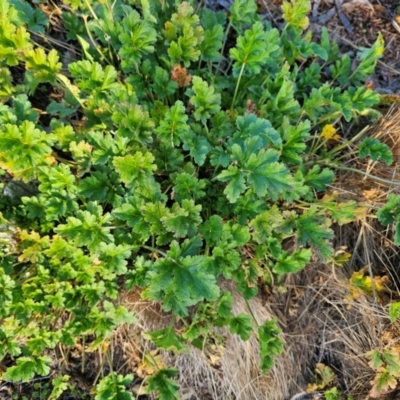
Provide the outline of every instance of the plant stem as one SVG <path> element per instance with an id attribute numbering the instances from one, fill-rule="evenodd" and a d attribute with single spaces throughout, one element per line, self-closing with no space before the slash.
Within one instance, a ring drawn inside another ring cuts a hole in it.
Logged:
<path id="1" fill-rule="evenodd" d="M 321 147 L 327 143 L 329 139 L 324 139 L 319 142 L 321 143 L 315 144 L 315 140 L 313 140 L 312 148 L 310 149 L 310 153 L 313 154 L 315 154 Z M 317 139 L 318 140 L 319 136 Z"/>
<path id="2" fill-rule="evenodd" d="M 103 365 L 104 367 L 104 358 L 102 356 L 100 349 L 99 349 L 100 367 L 98 372 L 95 377 L 93 385 L 97 385 L 96 384 L 101 374 L 103 377 L 104 370 Z"/>
<path id="3" fill-rule="evenodd" d="M 236 98 L 240 84 L 240 83 L 244 69 L 246 64 L 244 63 L 243 63 L 239 74 L 235 90 L 231 106 L 231 111 L 233 111 L 233 106 L 234 108 Z"/>
<path id="4" fill-rule="evenodd" d="M 333 148 L 329 153 L 332 155 L 336 153 L 349 145 L 360 139 L 370 127 L 368 126 L 367 126 L 363 129 L 356 135 L 342 144 Z"/>
<path id="5" fill-rule="evenodd" d="M 212 182 L 215 178 L 215 176 L 217 172 L 221 165 L 222 164 L 217 164 L 214 169 L 213 175 L 212 175 L 211 180 Z"/>
<path id="6" fill-rule="evenodd" d="M 91 3 L 87 0 L 85 0 L 85 3 L 89 10 L 95 20 L 98 20 L 98 18 L 90 4 Z"/>
<path id="7" fill-rule="evenodd" d="M 167 258 L 171 259 L 166 253 L 153 247 L 145 245 L 140 246 L 142 247 L 153 252 L 156 252 Z"/>
<path id="8" fill-rule="evenodd" d="M 247 299 L 244 298 L 244 300 L 248 309 L 249 312 L 257 327 L 259 327 L 259 325 L 257 319 L 256 319 L 252 309 Z"/>
<path id="9" fill-rule="evenodd" d="M 335 161 L 337 162 L 338 161 L 346 158 L 349 162 L 349 158 L 357 155 L 358 151 L 355 150 L 337 157 L 335 157 Z M 358 160 L 358 157 L 357 158 Z"/>
<path id="10" fill-rule="evenodd" d="M 68 160 L 62 157 L 61 157 L 54 152 L 53 151 L 52 155 L 55 159 L 63 163 L 70 165 L 78 165 L 78 162 L 72 161 L 73 160 Z"/>
<path id="11" fill-rule="evenodd" d="M 229 22 L 225 31 L 224 35 L 225 39 L 222 46 L 220 53 L 220 58 L 217 67 L 217 73 L 220 69 L 220 66 L 222 61 L 223 55 L 225 48 L 229 31 L 232 26 L 231 22 Z"/>
<path id="12" fill-rule="evenodd" d="M 333 118 L 340 115 L 340 111 L 336 111 L 326 117 L 323 118 L 317 121 L 312 127 L 313 130 L 317 125 L 319 125 L 324 122 L 328 120 L 332 120 L 332 118 Z M 322 104 L 325 105 L 329 105 L 327 104 Z"/>
<path id="13" fill-rule="evenodd" d="M 155 236 L 153 233 L 152 238 L 152 248 L 155 248 Z M 153 251 L 153 256 L 152 258 L 154 262 L 155 260 L 155 255 Z"/>
<path id="14" fill-rule="evenodd" d="M 101 60 L 105 59 L 109 65 L 112 65 L 112 62 L 102 53 L 92 35 L 88 26 L 87 21 L 87 16 L 85 15 L 83 16 L 82 17 L 87 33 L 90 39 L 93 46 L 99 55 Z"/>
<path id="15" fill-rule="evenodd" d="M 127 225 L 125 224 L 120 224 L 122 225 L 117 225 L 107 226 L 104 228 L 111 229 L 115 229 L 124 228 L 125 226 L 125 229 Z"/>
<path id="16" fill-rule="evenodd" d="M 172 185 L 169 185 L 165 190 L 163 193 L 164 194 L 168 193 L 171 188 Z M 172 144 L 173 143 L 173 139 L 171 139 Z M 172 147 L 174 147 L 173 145 Z"/>
<path id="17" fill-rule="evenodd" d="M 85 369 L 85 336 L 83 336 L 82 341 L 82 349 L 83 349 L 82 353 L 81 368 L 81 372 L 84 373 Z"/>
<path id="18" fill-rule="evenodd" d="M 112 357 L 110 356 L 109 349 L 107 349 L 105 353 L 105 358 L 106 358 L 109 365 L 110 370 L 112 373 L 113 369 L 113 366 Z"/>
<path id="19" fill-rule="evenodd" d="M 374 180 L 387 185 L 398 186 L 400 187 L 400 182 L 396 181 L 393 181 L 378 177 L 365 172 L 354 168 L 344 167 L 333 165 L 326 164 L 326 166 L 337 169 L 346 171 L 358 173 L 367 177 Z"/>
<path id="20" fill-rule="evenodd" d="M 203 125 L 206 131 L 207 138 L 209 139 L 210 137 L 210 133 L 208 128 L 206 122 L 203 122 Z"/>

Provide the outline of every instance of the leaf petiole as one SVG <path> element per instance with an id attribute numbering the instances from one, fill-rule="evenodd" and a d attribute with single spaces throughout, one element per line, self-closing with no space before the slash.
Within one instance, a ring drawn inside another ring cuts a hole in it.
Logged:
<path id="1" fill-rule="evenodd" d="M 240 84 L 240 83 L 244 69 L 246 64 L 244 63 L 242 63 L 242 66 L 238 77 L 234 94 L 231 106 L 231 110 L 232 112 L 235 104 L 235 103 L 238 91 Z"/>

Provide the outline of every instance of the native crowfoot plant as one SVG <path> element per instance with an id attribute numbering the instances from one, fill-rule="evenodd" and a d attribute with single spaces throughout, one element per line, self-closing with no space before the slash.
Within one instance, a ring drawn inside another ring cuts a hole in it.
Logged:
<path id="1" fill-rule="evenodd" d="M 355 69 L 348 56 L 340 57 L 338 47 L 323 29 L 320 42 L 314 42 L 308 24 L 309 1 L 283 2 L 284 29 L 280 32 L 259 19 L 254 1 L 235 0 L 229 15 L 202 8 L 196 3 L 173 1 L 113 1 L 71 0 L 54 10 L 52 19 L 23 0 L 0 0 L 0 71 L 2 104 L 0 108 L 0 162 L 3 190 L 0 206 L 3 227 L 15 230 L 1 252 L 0 287 L 0 357 L 7 367 L 2 381 L 27 382 L 37 374 L 46 376 L 51 368 L 51 349 L 79 345 L 107 353 L 107 343 L 117 325 L 134 323 L 136 317 L 115 302 L 121 287 L 141 287 L 145 299 L 160 301 L 164 310 L 172 313 L 170 326 L 148 334 L 157 347 L 184 352 L 188 343 L 203 349 L 212 339 L 215 327 L 226 326 L 245 341 L 252 335 L 259 335 L 262 371 L 267 371 L 283 348 L 276 319 L 258 325 L 249 308 L 249 314 L 232 315 L 233 295 L 219 290 L 218 277 L 233 280 L 246 300 L 258 294 L 258 283 L 279 284 L 284 274 L 300 272 L 312 258 L 335 262 L 332 223 L 344 224 L 354 219 L 356 202 L 338 203 L 333 196 L 321 198 L 327 186 L 335 179 L 334 168 L 340 166 L 340 151 L 345 144 L 331 147 L 336 123 L 370 115 L 375 117 L 379 96 L 361 84 L 372 73 L 383 48 L 382 38 L 359 54 Z M 175 369 L 161 368 L 146 380 L 147 392 L 158 392 L 159 399 L 178 399 Z M 96 386 L 96 399 L 133 398 L 125 389 L 134 378 L 111 373 Z M 362 154 L 390 162 L 387 146 L 363 141 Z M 52 35 L 55 14 L 66 40 L 60 43 Z M 55 383 L 53 399 L 67 387 L 66 378 Z M 10 193 L 18 184 L 25 192 Z"/>

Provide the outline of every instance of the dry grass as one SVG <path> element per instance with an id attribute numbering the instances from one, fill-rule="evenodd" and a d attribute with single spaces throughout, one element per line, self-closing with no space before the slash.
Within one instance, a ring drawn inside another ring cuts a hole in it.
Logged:
<path id="1" fill-rule="evenodd" d="M 394 157 L 394 161 L 390 168 L 379 168 L 376 163 L 371 168 L 372 171 L 378 175 L 390 180 L 400 181 L 400 108 L 397 102 L 389 110 L 386 115 L 379 120 L 371 129 L 370 135 L 380 140 L 388 145 L 391 149 Z"/>
<path id="2" fill-rule="evenodd" d="M 259 296 L 251 300 L 250 305 L 259 322 L 277 315 L 284 332 L 282 336 L 285 343 L 285 353 L 276 360 L 275 365 L 269 374 L 263 376 L 259 369 L 259 346 L 255 336 L 247 342 L 223 329 L 219 332 L 226 337 L 225 351 L 218 354 L 218 349 L 210 356 L 210 351 L 204 353 L 193 347 L 189 353 L 176 356 L 169 352 L 162 352 L 163 364 L 178 368 L 182 398 L 193 400 L 220 399 L 283 400 L 304 389 L 312 381 L 316 364 L 321 362 L 331 367 L 336 375 L 335 383 L 342 391 L 354 396 L 368 392 L 368 382 L 374 378 L 374 372 L 368 367 L 365 353 L 380 346 L 380 339 L 387 324 L 387 310 L 381 304 L 371 301 L 371 297 L 362 296 L 350 305 L 346 301 L 350 289 L 346 283 L 351 270 L 333 270 L 329 266 L 314 262 L 300 274 L 288 276 L 285 283 L 287 294 L 272 294 L 265 305 Z M 136 372 L 145 352 L 154 347 L 142 337 L 141 332 L 162 328 L 168 325 L 171 317 L 161 312 L 158 304 L 146 304 L 139 300 L 139 292 L 131 292 L 125 295 L 124 305 L 134 311 L 139 320 L 137 325 L 119 330 L 114 345 L 122 351 L 120 370 L 124 372 Z M 247 312 L 246 305 L 240 295 L 236 293 L 233 286 L 226 284 L 225 289 L 229 289 L 234 295 L 234 314 Z"/>
<path id="3" fill-rule="evenodd" d="M 259 345 L 255 336 L 245 343 L 236 335 L 232 335 L 226 329 L 222 329 L 217 332 L 225 338 L 224 349 L 217 345 L 203 353 L 191 346 L 189 354 L 181 354 L 176 356 L 171 352 L 163 352 L 163 360 L 166 365 L 176 367 L 180 373 L 181 391 L 185 398 L 194 400 L 217 399 L 270 399 L 278 400 L 286 398 L 289 392 L 289 385 L 283 377 L 290 366 L 290 361 L 282 356 L 270 375 L 262 375 L 259 368 Z M 130 332 L 119 345 L 135 350 L 135 354 L 143 353 L 143 349 L 149 349 L 153 346 L 141 336 L 139 331 L 148 331 L 165 327 L 169 324 L 171 316 L 161 312 L 157 304 L 147 304 L 137 300 L 138 292 L 130 292 L 124 298 L 124 305 L 134 312 L 139 320 L 137 325 L 131 328 Z M 264 304 L 259 296 L 249 301 L 253 313 L 260 324 L 273 316 L 269 306 Z M 231 291 L 234 296 L 233 314 L 247 313 L 248 309 L 242 297 L 234 290 L 234 286 L 225 281 L 222 289 Z M 129 366 L 133 369 L 137 369 L 137 359 L 131 358 L 132 364 Z M 138 348 L 138 343 L 141 343 L 142 351 Z M 270 397 L 266 397 L 266 393 L 270 393 Z M 271 392 L 272 387 L 276 389 Z"/>
<path id="4" fill-rule="evenodd" d="M 296 363 L 301 371 L 299 378 L 312 382 L 315 363 L 322 363 L 332 368 L 336 375 L 336 384 L 340 389 L 348 394 L 355 395 L 366 392 L 366 385 L 373 376 L 373 372 L 367 365 L 365 354 L 379 344 L 379 331 L 386 318 L 386 314 L 382 306 L 371 302 L 367 297 L 361 298 L 349 305 L 346 301 L 350 288 L 345 284 L 348 275 L 343 271 L 335 271 L 327 266 L 319 264 L 309 265 L 306 270 L 297 276 L 288 276 L 286 284 L 290 292 L 286 297 L 289 303 L 289 315 L 287 319 L 291 321 L 286 329 L 286 336 L 293 335 L 296 341 L 296 347 L 290 352 L 297 357 Z M 290 315 L 290 303 L 297 305 Z M 297 292 L 301 289 L 301 297 Z"/>
<path id="5" fill-rule="evenodd" d="M 380 162 L 374 162 L 368 159 L 360 160 L 357 158 L 350 158 L 344 161 L 346 165 L 367 173 L 376 177 L 385 179 L 392 184 L 382 182 L 353 172 L 341 171 L 337 175 L 333 188 L 337 190 L 342 199 L 350 199 L 355 200 L 367 206 L 379 206 L 385 203 L 388 194 L 392 192 L 400 193 L 400 106 L 395 102 L 385 115 L 378 119 L 375 124 L 365 131 L 364 136 L 374 137 L 378 139 L 389 146 L 392 151 L 394 158 L 393 164 L 389 166 Z M 350 155 L 357 150 L 354 145 L 350 145 L 347 151 Z"/>

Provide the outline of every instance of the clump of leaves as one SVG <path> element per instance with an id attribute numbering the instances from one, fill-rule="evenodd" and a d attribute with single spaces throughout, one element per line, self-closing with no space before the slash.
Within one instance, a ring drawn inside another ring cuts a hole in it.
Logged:
<path id="1" fill-rule="evenodd" d="M 333 370 L 328 366 L 322 363 L 317 363 L 315 367 L 314 381 L 315 382 L 307 385 L 307 391 L 310 392 L 328 388 L 327 387 L 331 386 L 336 376 Z"/>
<path id="2" fill-rule="evenodd" d="M 349 291 L 349 295 L 346 300 L 350 302 L 360 298 L 362 294 L 378 294 L 385 290 L 386 286 L 385 286 L 388 282 L 388 276 L 373 276 L 372 279 L 367 272 L 368 266 L 353 273 L 349 280 L 350 289 Z"/>
<path id="3" fill-rule="evenodd" d="M 345 398 L 342 396 L 340 391 L 335 387 L 333 387 L 333 388 L 329 390 L 324 392 L 325 399 L 328 400 L 340 400 Z M 353 397 L 346 397 L 346 400 L 354 400 Z"/>
<path id="4" fill-rule="evenodd" d="M 219 278 L 232 280 L 246 301 L 257 294 L 259 283 L 280 283 L 285 274 L 301 271 L 311 259 L 334 260 L 332 223 L 350 223 L 357 208 L 354 202 L 338 203 L 335 198 L 323 199 L 321 195 L 334 178 L 340 146 L 327 146 L 328 141 L 339 141 L 334 125 L 341 119 L 350 121 L 362 115 L 376 117 L 379 95 L 360 84 L 373 70 L 384 46 L 380 36 L 371 49 L 360 52 L 356 69 L 346 57 L 339 58 L 338 48 L 323 29 L 320 42 L 314 41 L 308 29 L 308 0 L 284 2 L 283 8 L 286 24 L 282 33 L 259 19 L 254 1 L 235 0 L 229 15 L 201 8 L 197 14 L 192 4 L 186 1 L 138 2 L 131 6 L 121 2 L 68 0 L 59 18 L 68 39 L 79 42 L 81 58 L 72 62 L 59 50 L 36 45 L 30 32 L 51 33 L 46 15 L 23 1 L 0 0 L 1 95 L 0 120 L 0 171 L 3 176 L 0 204 L 1 228 L 15 230 L 2 245 L 0 256 L 0 357 L 12 360 L 2 380 L 28 381 L 36 375 L 48 375 L 51 362 L 48 352 L 58 346 L 73 346 L 77 343 L 103 352 L 117 325 L 135 323 L 133 314 L 116 302 L 120 288 L 141 287 L 145 299 L 158 301 L 173 314 L 171 326 L 148 335 L 161 348 L 184 352 L 188 343 L 203 349 L 213 337 L 215 327 L 225 326 L 244 340 L 258 334 L 261 351 L 261 369 L 266 372 L 283 349 L 276 319 L 259 324 L 250 315 L 232 313 L 233 296 L 219 287 Z M 160 399 L 177 399 L 176 371 L 164 367 L 147 379 L 147 392 L 157 392 Z M 109 374 L 96 387 L 96 398 L 131 398 L 126 389 L 134 377 Z M 375 141 L 363 141 L 359 156 L 390 162 L 388 150 Z M 34 103 L 41 93 L 51 91 L 47 105 Z M 24 187 L 23 194 L 11 194 L 11 185 Z M 227 35 L 237 41 L 227 50 Z M 21 75 L 17 83 L 13 76 L 17 65 Z M 183 321 L 184 329 L 174 329 L 177 320 Z"/>
<path id="5" fill-rule="evenodd" d="M 397 349 L 386 349 L 381 351 L 374 349 L 366 355 L 370 361 L 368 365 L 376 371 L 376 375 L 373 381 L 371 381 L 372 387 L 369 395 L 374 398 L 378 398 L 396 388 L 398 379 L 400 376 L 400 358 Z"/>
<path id="6" fill-rule="evenodd" d="M 394 242 L 396 246 L 400 245 L 400 196 L 392 193 L 388 195 L 388 199 L 386 203 L 377 213 L 378 220 L 385 226 L 393 225 L 394 229 Z"/>
<path id="7" fill-rule="evenodd" d="M 345 399 L 342 394 L 337 387 L 333 386 L 337 377 L 332 368 L 322 363 L 317 363 L 315 367 L 315 373 L 313 378 L 314 382 L 307 385 L 307 393 L 311 393 L 309 395 L 315 398 L 321 398 L 323 392 L 323 397 L 327 400 L 338 400 Z M 346 397 L 346 400 L 353 400 L 353 397 Z M 331 389 L 327 390 L 328 386 Z"/>
<path id="8" fill-rule="evenodd" d="M 400 377 L 400 359 L 397 347 L 395 346 L 391 346 L 382 350 L 374 349 L 367 353 L 366 356 L 369 361 L 368 365 L 376 372 L 374 379 L 370 382 L 372 387 L 370 391 L 370 396 L 374 398 L 379 398 L 396 388 Z M 389 307 L 389 319 L 392 324 L 396 322 L 400 315 L 400 302 L 392 302 Z M 387 205 L 380 210 L 381 218 L 383 213 L 387 210 Z M 388 204 L 394 201 L 393 197 L 389 199 Z"/>

